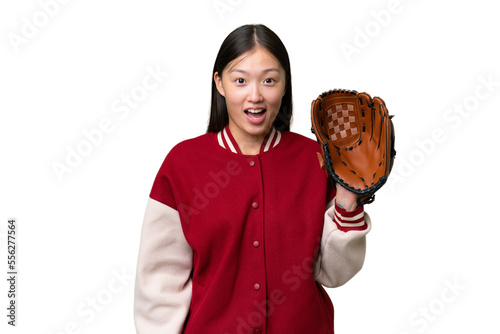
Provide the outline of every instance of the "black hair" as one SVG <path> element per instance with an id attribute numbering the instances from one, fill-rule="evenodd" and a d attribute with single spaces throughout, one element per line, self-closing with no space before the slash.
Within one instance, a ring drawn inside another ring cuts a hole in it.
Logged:
<path id="1" fill-rule="evenodd" d="M 245 25 L 238 28 L 231 32 L 222 43 L 216 58 L 212 75 L 212 86 L 210 116 L 207 132 L 219 132 L 228 124 L 229 120 L 225 99 L 218 91 L 216 85 L 214 78 L 215 72 L 222 78 L 222 73 L 226 66 L 235 59 L 244 53 L 252 50 L 257 47 L 261 47 L 272 54 L 278 61 L 284 70 L 286 75 L 285 94 L 282 98 L 281 106 L 273 125 L 276 130 L 283 131 L 289 131 L 293 111 L 292 100 L 291 74 L 289 57 L 286 49 L 279 37 L 269 28 L 261 24 L 255 25 Z"/>

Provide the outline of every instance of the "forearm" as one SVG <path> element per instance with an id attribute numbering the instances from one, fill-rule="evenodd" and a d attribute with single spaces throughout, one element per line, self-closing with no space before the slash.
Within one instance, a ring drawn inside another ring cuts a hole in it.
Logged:
<path id="1" fill-rule="evenodd" d="M 138 259 L 135 287 L 134 312 L 137 334 L 181 333 L 188 312 L 191 299 L 191 283 L 190 274 L 192 266 L 192 251 L 185 239 L 182 231 L 178 212 L 171 208 L 157 201 L 150 199 L 147 207 L 142 230 L 140 248 Z"/>
<path id="2" fill-rule="evenodd" d="M 370 218 L 364 211 L 362 206 L 350 211 L 340 208 L 335 198 L 330 204 L 325 214 L 324 228 L 321 243 L 321 247 L 315 270 L 315 277 L 318 282 L 328 287 L 337 287 L 344 284 L 354 276 L 362 267 L 364 262 L 366 246 L 366 235 L 369 231 L 371 227 Z"/>

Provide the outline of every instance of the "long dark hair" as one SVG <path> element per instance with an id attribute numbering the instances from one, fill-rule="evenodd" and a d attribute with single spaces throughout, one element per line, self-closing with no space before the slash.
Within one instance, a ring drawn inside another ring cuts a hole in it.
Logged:
<path id="1" fill-rule="evenodd" d="M 272 54 L 278 61 L 286 73 L 285 95 L 283 96 L 281 106 L 273 125 L 278 131 L 289 131 L 293 111 L 292 104 L 292 93 L 290 63 L 288 54 L 284 45 L 280 39 L 274 32 L 264 25 L 259 24 L 257 25 L 245 25 L 238 28 L 229 34 L 223 42 L 218 53 L 214 66 L 212 76 L 212 86 L 210 116 L 207 132 L 219 132 L 228 124 L 229 120 L 225 99 L 218 91 L 214 79 L 214 75 L 217 71 L 222 78 L 222 72 L 229 63 L 244 53 L 252 50 L 257 47 L 261 47 Z"/>

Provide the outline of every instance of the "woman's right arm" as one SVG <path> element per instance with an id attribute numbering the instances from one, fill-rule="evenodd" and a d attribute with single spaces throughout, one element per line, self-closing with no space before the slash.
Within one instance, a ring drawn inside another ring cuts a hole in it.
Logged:
<path id="1" fill-rule="evenodd" d="M 135 287 L 134 314 L 136 329 L 138 334 L 159 334 L 182 333 L 185 321 L 188 314 L 191 301 L 192 288 L 191 276 L 193 252 L 185 238 L 182 229 L 178 211 L 160 202 L 150 198 L 147 205 L 142 229 L 137 266 Z"/>

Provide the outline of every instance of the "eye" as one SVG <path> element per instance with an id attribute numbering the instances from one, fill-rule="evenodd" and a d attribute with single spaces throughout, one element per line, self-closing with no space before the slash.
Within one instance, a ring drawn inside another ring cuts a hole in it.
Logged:
<path id="1" fill-rule="evenodd" d="M 275 81 L 276 80 L 272 78 L 268 78 L 263 81 L 267 84 L 273 84 Z"/>
<path id="2" fill-rule="evenodd" d="M 241 78 L 239 78 L 235 80 L 237 84 L 244 84 L 245 83 L 245 79 Z"/>

